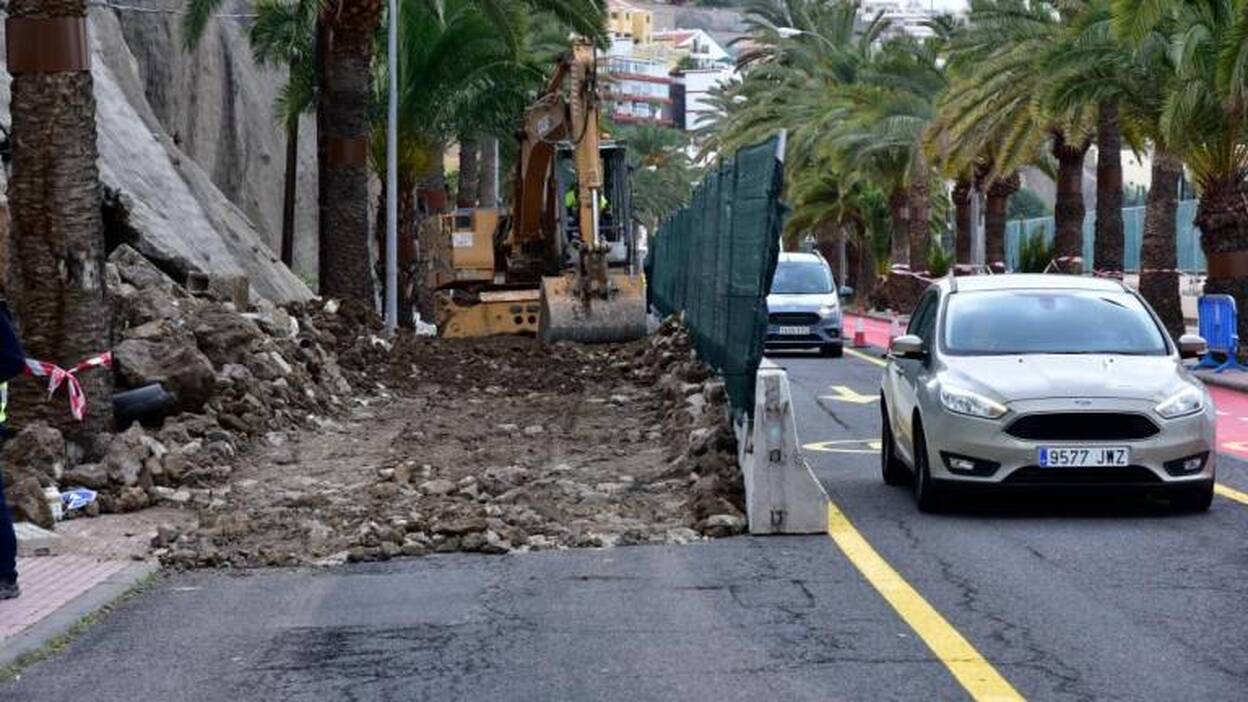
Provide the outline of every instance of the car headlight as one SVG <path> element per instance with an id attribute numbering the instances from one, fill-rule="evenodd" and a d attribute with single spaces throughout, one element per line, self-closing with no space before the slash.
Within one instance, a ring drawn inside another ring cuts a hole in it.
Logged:
<path id="1" fill-rule="evenodd" d="M 1163 418 L 1172 419 L 1197 413 L 1203 410 L 1203 394 L 1196 387 L 1188 386 L 1157 405 L 1154 410 Z"/>
<path id="2" fill-rule="evenodd" d="M 823 305 L 818 310 L 819 317 L 828 317 L 836 314 L 839 310 L 838 305 Z"/>
<path id="3" fill-rule="evenodd" d="M 954 387 L 942 385 L 939 393 L 941 404 L 951 412 L 971 416 L 989 419 L 996 419 L 1006 414 L 1007 408 L 1003 405 L 990 399 L 969 391 Z"/>

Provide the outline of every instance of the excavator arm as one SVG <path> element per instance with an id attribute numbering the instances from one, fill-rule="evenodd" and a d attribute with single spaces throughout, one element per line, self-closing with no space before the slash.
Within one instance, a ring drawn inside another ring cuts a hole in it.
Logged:
<path id="1" fill-rule="evenodd" d="M 542 278 L 539 335 L 545 341 L 620 341 L 639 337 L 645 334 L 644 292 L 639 278 L 609 274 L 607 257 L 610 247 L 600 236 L 599 225 L 604 178 L 599 131 L 600 106 L 594 45 L 579 38 L 560 60 L 554 75 L 537 101 L 526 113 L 520 135 L 520 151 L 513 201 L 515 209 L 510 245 L 509 269 L 559 268 L 565 259 L 561 238 L 546 226 L 545 208 L 558 206 L 559 195 L 550 190 L 556 147 L 561 140 L 572 144 L 577 177 L 577 219 L 580 242 L 568 242 L 574 251 L 572 269 L 559 276 Z M 542 265 L 532 265 L 536 258 Z"/>

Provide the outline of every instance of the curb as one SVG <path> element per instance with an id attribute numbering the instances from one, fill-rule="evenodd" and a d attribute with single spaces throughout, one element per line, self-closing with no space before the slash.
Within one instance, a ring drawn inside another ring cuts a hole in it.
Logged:
<path id="1" fill-rule="evenodd" d="M 0 656 L 0 670 L 10 667 L 29 654 L 35 653 L 57 638 L 69 632 L 83 619 L 115 602 L 136 585 L 160 569 L 158 564 L 143 562 L 128 566 L 64 605 L 40 621 L 15 636 L 4 641 Z"/>
<path id="2" fill-rule="evenodd" d="M 1233 380 L 1223 375 L 1210 372 L 1196 372 L 1192 374 L 1203 383 L 1209 386 L 1214 386 L 1242 393 L 1248 394 L 1248 373 L 1242 373 Z"/>

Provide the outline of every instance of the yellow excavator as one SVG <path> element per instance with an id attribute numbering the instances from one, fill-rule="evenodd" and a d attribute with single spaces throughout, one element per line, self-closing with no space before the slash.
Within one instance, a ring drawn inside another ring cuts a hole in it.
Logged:
<path id="1" fill-rule="evenodd" d="M 595 50 L 591 42 L 575 40 L 537 101 L 524 113 L 511 213 L 496 209 L 462 209 L 443 217 L 444 236 L 451 241 L 450 269 L 437 273 L 436 317 L 442 336 L 463 337 L 513 333 L 535 333 L 545 344 L 563 340 L 590 343 L 627 341 L 644 336 L 646 329 L 645 297 L 632 218 L 628 170 L 624 144 L 601 139 Z"/>

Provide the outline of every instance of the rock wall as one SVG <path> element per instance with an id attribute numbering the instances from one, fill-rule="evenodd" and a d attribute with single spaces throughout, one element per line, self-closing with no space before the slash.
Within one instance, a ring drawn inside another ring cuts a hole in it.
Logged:
<path id="1" fill-rule="evenodd" d="M 204 169 L 218 189 L 244 212 L 274 251 L 280 247 L 286 142 L 285 133 L 273 117 L 273 100 L 286 79 L 285 70 L 257 66 L 248 40 L 250 1 L 224 2 L 194 52 L 184 51 L 181 28 L 182 14 L 141 10 L 170 8 L 169 0 L 129 0 L 123 9 L 114 9 L 127 45 L 133 54 L 151 111 L 175 143 Z M 294 270 L 307 281 L 316 279 L 317 199 L 315 120 L 307 115 L 300 125 L 295 261 Z"/>
<path id="2" fill-rule="evenodd" d="M 117 15 L 111 10 L 92 6 L 89 17 L 101 177 L 105 190 L 116 204 L 115 226 L 120 225 L 128 242 L 150 259 L 161 262 L 167 270 L 182 272 L 196 270 L 215 275 L 247 277 L 253 293 L 278 303 L 310 299 L 310 289 L 279 261 L 272 248 L 250 218 L 220 191 L 204 169 L 184 152 L 165 129 L 146 99 L 146 89 Z M 9 125 L 9 73 L 0 70 L 0 124 Z M 280 208 L 280 195 L 274 199 Z"/>

